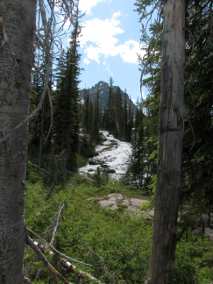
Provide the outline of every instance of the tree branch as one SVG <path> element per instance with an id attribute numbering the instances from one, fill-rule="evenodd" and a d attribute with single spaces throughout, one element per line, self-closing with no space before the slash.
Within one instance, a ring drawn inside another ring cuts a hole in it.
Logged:
<path id="1" fill-rule="evenodd" d="M 59 224 L 61 215 L 64 208 L 64 203 L 62 203 L 59 208 L 56 220 L 55 225 L 53 229 L 52 237 L 50 242 L 50 246 L 53 246 L 54 244 L 55 239 Z"/>
<path id="2" fill-rule="evenodd" d="M 32 248 L 35 252 L 40 260 L 42 261 L 49 271 L 54 276 L 56 280 L 60 280 L 64 282 L 63 283 L 67 284 L 71 284 L 71 282 L 70 282 L 57 270 L 55 268 L 48 260 L 46 256 L 45 256 L 37 243 L 38 242 L 36 242 L 28 236 L 27 237 L 26 241 L 28 246 Z"/>
<path id="3" fill-rule="evenodd" d="M 42 253 L 47 252 L 51 255 L 55 255 L 59 257 L 59 262 L 66 271 L 67 272 L 75 273 L 79 278 L 92 281 L 95 283 L 100 284 L 105 284 L 93 276 L 89 273 L 79 269 L 74 265 L 70 262 L 76 262 L 85 265 L 89 266 L 89 265 L 84 263 L 84 262 L 79 261 L 67 256 L 59 251 L 46 241 L 41 238 L 40 236 L 29 229 L 26 231 L 33 235 L 38 239 L 42 240 L 44 243 L 44 245 L 41 245 L 29 237 L 31 241 L 31 246 L 33 241 L 33 246 L 37 248 L 43 255 L 46 266 L 51 269 L 50 273 L 52 271 L 52 267 L 57 271 L 49 262 L 46 258 L 46 256 Z M 51 265 L 50 267 L 47 265 Z"/>

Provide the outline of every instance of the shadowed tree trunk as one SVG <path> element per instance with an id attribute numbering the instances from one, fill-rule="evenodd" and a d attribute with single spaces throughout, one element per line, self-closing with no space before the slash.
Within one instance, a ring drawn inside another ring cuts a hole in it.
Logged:
<path id="1" fill-rule="evenodd" d="M 27 116 L 28 112 L 31 75 L 31 71 L 33 55 L 33 40 L 35 9 L 35 0 L 0 0 L 0 139 L 6 135 Z M 23 276 L 22 271 L 25 237 L 23 216 L 24 204 L 24 185 L 26 165 L 27 149 L 27 125 L 13 131 L 11 136 L 4 142 L 0 142 L 0 284 L 23 284 Z"/>
<path id="2" fill-rule="evenodd" d="M 179 203 L 179 197 L 181 185 L 181 165 L 183 132 L 184 100 L 184 72 L 185 50 L 185 0 L 167 0 L 164 4 L 164 27 L 162 45 L 161 87 L 160 114 L 160 139 L 159 168 L 158 183 L 155 204 L 154 230 L 151 266 L 151 284 L 169 284 L 169 278 L 173 268 L 175 259 L 176 239 L 176 228 Z"/>

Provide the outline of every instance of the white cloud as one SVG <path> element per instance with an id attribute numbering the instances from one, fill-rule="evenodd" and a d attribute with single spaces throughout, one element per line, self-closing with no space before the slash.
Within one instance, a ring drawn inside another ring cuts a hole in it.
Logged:
<path id="1" fill-rule="evenodd" d="M 90 14 L 92 9 L 99 4 L 108 0 L 80 0 L 79 5 L 80 10 L 84 13 L 89 14 Z"/>
<path id="2" fill-rule="evenodd" d="M 80 42 L 85 54 L 84 63 L 88 64 L 93 61 L 99 64 L 104 62 L 105 59 L 112 56 L 119 56 L 124 62 L 136 64 L 137 62 L 137 54 L 141 53 L 139 44 L 136 40 L 131 39 L 122 43 L 118 40 L 120 35 L 124 34 L 124 31 L 121 26 L 121 20 L 120 22 L 121 12 L 119 11 L 113 13 L 111 18 L 104 19 L 94 18 L 85 22 L 83 25 L 82 34 Z"/>
<path id="3" fill-rule="evenodd" d="M 136 64 L 138 61 L 138 55 L 142 53 L 142 49 L 141 51 L 140 46 L 139 42 L 138 42 L 134 40 L 129 40 L 119 46 L 120 51 L 120 55 L 124 62 Z"/>

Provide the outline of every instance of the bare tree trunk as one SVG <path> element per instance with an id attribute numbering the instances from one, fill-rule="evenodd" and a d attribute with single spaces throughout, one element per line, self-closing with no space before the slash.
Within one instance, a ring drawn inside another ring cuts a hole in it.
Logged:
<path id="1" fill-rule="evenodd" d="M 4 137 L 8 133 L 27 116 L 28 112 L 31 75 L 31 71 L 33 55 L 33 41 L 35 10 L 35 4 L 36 0 L 0 0 L 0 138 Z M 26 125 L 13 132 L 11 136 L 4 142 L 0 144 L 0 284 L 20 284 L 24 283 L 22 271 L 25 237 L 23 216 L 24 204 L 24 186 L 27 152 L 27 127 Z"/>
<path id="2" fill-rule="evenodd" d="M 158 183 L 156 196 L 154 224 L 153 247 L 151 263 L 151 284 L 169 284 L 169 277 L 174 265 L 176 244 L 176 228 L 179 203 L 179 197 L 181 185 L 181 174 L 182 152 L 184 104 L 184 73 L 185 51 L 185 0 L 166 0 L 164 6 L 164 28 L 162 46 L 161 89 L 160 112 L 160 141 L 159 168 Z"/>

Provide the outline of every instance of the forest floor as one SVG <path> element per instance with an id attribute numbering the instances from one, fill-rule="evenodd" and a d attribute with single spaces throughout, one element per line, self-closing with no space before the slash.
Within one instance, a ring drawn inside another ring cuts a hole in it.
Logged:
<path id="1" fill-rule="evenodd" d="M 146 212 L 150 212 L 152 205 L 152 201 L 148 200 L 140 191 L 126 186 L 120 182 L 113 180 L 98 185 L 93 181 L 83 176 L 72 177 L 66 184 L 56 187 L 50 197 L 48 187 L 44 184 L 42 178 L 35 172 L 30 172 L 28 180 L 26 194 L 26 212 L 25 216 L 27 226 L 48 241 L 51 237 L 57 213 L 63 203 L 64 207 L 60 220 L 55 240 L 56 247 L 65 254 L 91 265 L 87 266 L 75 263 L 80 268 L 91 273 L 104 283 L 117 284 L 143 284 L 147 274 L 151 249 L 152 231 L 152 219 L 147 217 Z M 177 281 L 171 282 L 181 284 L 187 283 L 210 284 L 213 280 L 213 270 L 211 265 L 212 261 L 213 249 L 212 243 L 207 239 L 199 236 L 195 236 L 189 233 L 186 238 L 182 238 L 177 247 Z M 31 251 L 27 248 L 25 256 L 25 269 L 32 280 L 34 284 L 40 284 L 53 283 L 46 269 Z M 73 274 L 68 274 L 67 278 L 74 283 L 80 282 Z M 134 211 L 127 209 L 134 204 Z M 196 282 L 187 280 L 196 278 Z M 50 261 L 54 262 L 54 258 L 49 257 Z"/>
<path id="2" fill-rule="evenodd" d="M 101 144 L 96 146 L 95 152 L 95 156 L 92 158 L 90 158 L 87 165 L 79 169 L 79 173 L 82 175 L 93 175 L 97 173 L 97 169 L 99 168 L 101 172 L 104 172 L 109 175 L 111 179 L 118 180 L 125 176 L 129 166 L 131 160 L 132 152 L 132 148 L 131 144 L 127 142 L 121 141 L 110 134 L 106 131 L 101 131 L 102 140 Z"/>

